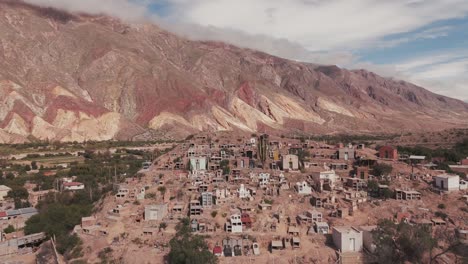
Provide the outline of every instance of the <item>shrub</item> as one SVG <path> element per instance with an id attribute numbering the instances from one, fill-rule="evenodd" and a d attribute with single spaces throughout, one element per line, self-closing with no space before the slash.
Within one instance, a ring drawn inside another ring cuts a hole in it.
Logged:
<path id="1" fill-rule="evenodd" d="M 8 225 L 8 227 L 6 227 L 3 231 L 7 234 L 11 233 L 15 231 L 15 229 L 13 225 Z"/>
<path id="2" fill-rule="evenodd" d="M 146 193 L 145 195 L 145 199 L 155 199 L 156 198 L 156 194 L 154 193 Z"/>
<path id="3" fill-rule="evenodd" d="M 440 211 L 436 211 L 438 212 L 435 212 L 435 216 L 438 217 L 439 217 L 445 220 L 448 216 L 446 213 Z"/>

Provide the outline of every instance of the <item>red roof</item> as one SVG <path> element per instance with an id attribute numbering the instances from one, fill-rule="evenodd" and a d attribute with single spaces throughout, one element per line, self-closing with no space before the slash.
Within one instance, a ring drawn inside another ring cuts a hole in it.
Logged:
<path id="1" fill-rule="evenodd" d="M 221 246 L 215 246 L 213 249 L 213 254 L 221 254 L 222 253 L 222 249 Z"/>
<path id="2" fill-rule="evenodd" d="M 3 218 L 3 217 L 7 217 L 7 215 L 6 211 L 1 211 L 0 213 L 0 217 Z"/>
<path id="3" fill-rule="evenodd" d="M 252 221 L 249 215 L 245 213 L 244 212 L 241 216 L 241 222 L 245 223 L 252 222 Z"/>
<path id="4" fill-rule="evenodd" d="M 43 173 L 45 177 L 46 176 L 53 176 L 57 174 L 57 172 L 55 171 L 47 171 Z"/>

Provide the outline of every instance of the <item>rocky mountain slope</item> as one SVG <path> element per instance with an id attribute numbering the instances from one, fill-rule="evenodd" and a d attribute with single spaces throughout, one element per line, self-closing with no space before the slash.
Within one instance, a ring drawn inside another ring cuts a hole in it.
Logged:
<path id="1" fill-rule="evenodd" d="M 110 17 L 72 14 L 52 9 L 33 6 L 10 0 L 0 0 L 0 142 L 16 142 L 31 139 L 74 141 L 120 138 L 127 139 L 153 131 L 162 131 L 181 136 L 200 131 L 220 131 L 229 130 L 281 132 L 296 130 L 311 133 L 350 132 L 394 132 L 420 130 L 434 130 L 468 125 L 468 103 L 438 95 L 406 82 L 383 78 L 365 70 L 349 71 L 333 66 L 321 66 L 291 61 L 221 43 L 188 41 L 150 24 L 129 25 Z"/>

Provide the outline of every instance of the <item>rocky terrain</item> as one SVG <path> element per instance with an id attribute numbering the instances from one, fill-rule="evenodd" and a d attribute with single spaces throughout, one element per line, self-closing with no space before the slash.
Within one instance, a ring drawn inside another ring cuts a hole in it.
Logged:
<path id="1" fill-rule="evenodd" d="M 438 95 L 406 82 L 384 78 L 364 70 L 350 71 L 333 66 L 321 66 L 291 61 L 221 43 L 189 41 L 149 24 L 127 24 L 110 17 L 67 13 L 53 9 L 33 6 L 16 1 L 0 0 L 0 142 L 20 142 L 34 139 L 70 141 L 128 139 L 159 131 L 176 136 L 183 136 L 201 131 L 236 131 L 286 133 L 291 130 L 312 133 L 350 132 L 361 133 L 416 131 L 429 131 L 468 126 L 468 103 Z"/>

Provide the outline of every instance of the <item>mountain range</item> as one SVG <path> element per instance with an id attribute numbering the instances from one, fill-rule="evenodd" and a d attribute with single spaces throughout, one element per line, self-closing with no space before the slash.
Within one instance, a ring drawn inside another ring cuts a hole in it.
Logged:
<path id="1" fill-rule="evenodd" d="M 280 133 L 399 133 L 403 131 L 429 131 L 468 126 L 468 103 L 436 94 L 408 82 L 382 77 L 365 70 L 346 70 L 336 66 L 318 65 L 289 60 L 219 42 L 191 41 L 164 30 L 153 24 L 131 24 L 103 15 L 74 14 L 51 8 L 41 7 L 10 0 L 0 0 L 0 143 L 13 143 L 31 140 L 48 140 L 71 141 L 149 138 L 159 133 L 173 137 L 180 137 L 203 131 L 234 131 Z"/>

